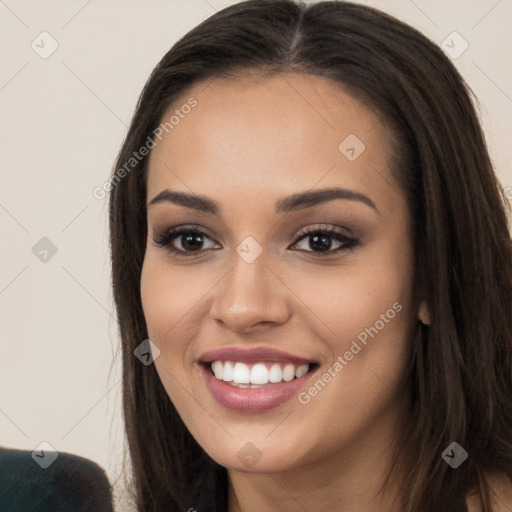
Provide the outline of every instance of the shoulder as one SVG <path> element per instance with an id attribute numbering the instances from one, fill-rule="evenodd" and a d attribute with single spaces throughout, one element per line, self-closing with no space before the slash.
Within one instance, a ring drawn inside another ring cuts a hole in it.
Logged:
<path id="1" fill-rule="evenodd" d="M 490 492 L 493 512 L 512 512 L 512 480 L 503 473 L 499 472 L 494 472 L 486 474 L 490 487 Z M 467 512 L 483 512 L 482 504 L 474 492 L 467 496 L 466 502 L 467 508 Z"/>

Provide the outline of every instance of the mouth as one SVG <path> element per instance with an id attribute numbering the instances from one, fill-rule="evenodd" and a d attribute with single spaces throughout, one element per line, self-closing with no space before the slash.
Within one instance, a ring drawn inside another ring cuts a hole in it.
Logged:
<path id="1" fill-rule="evenodd" d="M 272 349 L 247 349 L 227 348 L 210 352 L 202 356 L 198 363 L 207 387 L 213 398 L 223 406 L 229 409 L 246 412 L 257 412 L 267 410 L 279 406 L 298 393 L 307 383 L 320 366 L 318 362 L 291 355 Z"/>

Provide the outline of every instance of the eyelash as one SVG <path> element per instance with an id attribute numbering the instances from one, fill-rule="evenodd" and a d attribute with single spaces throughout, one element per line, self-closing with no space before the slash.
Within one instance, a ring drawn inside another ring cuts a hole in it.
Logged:
<path id="1" fill-rule="evenodd" d="M 175 239 L 186 234 L 190 234 L 204 236 L 211 239 L 208 235 L 199 230 L 197 226 L 186 226 L 178 228 L 174 228 L 166 230 L 154 237 L 153 240 L 156 246 L 164 248 L 172 254 L 179 257 L 193 257 L 200 253 L 206 251 L 202 249 L 195 251 L 185 251 L 176 248 L 171 244 Z M 324 254 L 329 256 L 339 252 L 351 250 L 359 244 L 359 240 L 347 236 L 338 230 L 331 228 L 314 227 L 316 228 L 307 227 L 302 230 L 298 236 L 299 237 L 293 244 L 293 246 L 308 236 L 317 235 L 329 235 L 337 241 L 344 243 L 335 250 L 330 249 L 326 251 L 305 251 L 320 255 Z"/>

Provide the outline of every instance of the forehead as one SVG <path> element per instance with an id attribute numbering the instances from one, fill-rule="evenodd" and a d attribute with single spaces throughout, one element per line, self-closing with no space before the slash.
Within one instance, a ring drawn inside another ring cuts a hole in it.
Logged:
<path id="1" fill-rule="evenodd" d="M 299 74 L 281 74 L 271 77 L 252 75 L 199 83 L 186 92 L 163 116 L 162 122 L 168 121 L 173 114 L 179 115 L 179 122 L 168 129 L 151 153 L 148 168 L 148 199 L 166 188 L 188 191 L 218 191 L 220 195 L 227 190 L 275 195 L 278 188 L 280 195 L 314 187 L 316 182 L 323 186 L 343 186 L 369 190 L 392 180 L 388 163 L 390 159 L 390 135 L 381 116 L 361 101 L 348 94 L 340 85 L 326 78 Z M 197 102 L 193 109 L 180 110 L 191 98 Z"/>

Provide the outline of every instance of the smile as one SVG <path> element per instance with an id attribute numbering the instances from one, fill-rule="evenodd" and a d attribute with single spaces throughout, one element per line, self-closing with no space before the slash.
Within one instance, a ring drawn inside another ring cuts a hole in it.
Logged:
<path id="1" fill-rule="evenodd" d="M 319 364 L 314 361 L 295 356 L 270 348 L 258 348 L 226 347 L 204 354 L 199 361 L 199 367 L 207 389 L 213 398 L 222 406 L 229 409 L 242 412 L 259 412 L 280 406 L 303 389 L 319 368 Z"/>

